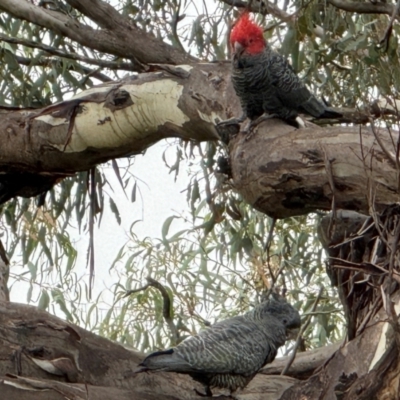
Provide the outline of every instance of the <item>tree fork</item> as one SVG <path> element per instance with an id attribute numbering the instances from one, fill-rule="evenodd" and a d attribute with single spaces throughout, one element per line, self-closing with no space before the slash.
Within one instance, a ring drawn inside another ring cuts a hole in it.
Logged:
<path id="1" fill-rule="evenodd" d="M 285 393 L 281 400 L 299 398 L 306 393 L 309 399 L 393 399 L 398 398 L 398 388 L 400 383 L 399 334 L 398 314 L 400 313 L 400 300 L 399 285 L 397 276 L 400 268 L 397 258 L 392 273 L 397 275 L 390 276 L 389 271 L 391 255 L 393 251 L 398 255 L 398 241 L 394 242 L 389 238 L 397 229 L 400 222 L 400 207 L 389 207 L 383 212 L 370 217 L 346 210 L 339 210 L 322 218 L 319 228 L 319 236 L 323 245 L 329 256 L 327 268 L 333 284 L 337 287 L 344 306 L 346 317 L 349 326 L 348 340 L 311 378 L 292 387 Z M 395 311 L 394 315 L 390 312 L 391 308 Z"/>

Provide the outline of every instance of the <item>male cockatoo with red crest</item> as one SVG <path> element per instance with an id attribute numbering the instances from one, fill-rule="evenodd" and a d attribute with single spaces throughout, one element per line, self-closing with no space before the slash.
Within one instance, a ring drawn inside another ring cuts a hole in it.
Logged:
<path id="1" fill-rule="evenodd" d="M 263 36 L 263 29 L 252 20 L 247 12 L 241 15 L 231 31 L 230 42 L 233 53 L 233 63 L 232 80 L 234 88 L 240 100 L 243 111 L 242 117 L 226 121 L 241 122 L 247 117 L 251 120 L 250 127 L 264 119 L 275 117 L 282 119 L 291 124 L 295 124 L 295 120 L 299 113 L 308 114 L 315 118 L 339 118 L 343 115 L 331 109 L 313 95 L 299 78 L 285 58 L 271 49 Z"/>

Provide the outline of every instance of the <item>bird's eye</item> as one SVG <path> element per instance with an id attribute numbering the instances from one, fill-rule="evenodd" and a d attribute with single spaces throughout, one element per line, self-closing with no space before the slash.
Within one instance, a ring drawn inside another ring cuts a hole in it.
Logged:
<path id="1" fill-rule="evenodd" d="M 284 325 L 286 325 L 288 321 L 286 320 L 288 319 L 283 319 L 283 321 L 282 321 Z"/>

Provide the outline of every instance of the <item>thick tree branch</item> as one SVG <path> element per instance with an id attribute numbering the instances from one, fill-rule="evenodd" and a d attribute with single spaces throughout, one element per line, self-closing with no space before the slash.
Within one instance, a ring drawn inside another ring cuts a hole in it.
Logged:
<path id="1" fill-rule="evenodd" d="M 159 372 L 135 374 L 138 364 L 143 360 L 144 355 L 107 340 L 70 323 L 64 321 L 32 306 L 9 303 L 0 303 L 0 351 L 3 356 L 0 359 L 0 389 L 4 398 L 12 400 L 53 400 L 67 398 L 77 398 L 103 400 L 114 399 L 153 400 L 161 398 L 168 400 L 200 400 L 206 398 L 197 395 L 194 389 L 202 392 L 202 386 L 186 375 L 166 372 Z M 335 388 L 342 375 L 356 372 L 359 377 L 368 377 L 368 371 L 384 359 L 386 349 L 390 348 L 390 342 L 385 346 L 378 346 L 380 337 L 386 337 L 385 323 L 377 319 L 361 336 L 338 351 L 337 345 L 300 354 L 292 366 L 292 374 L 309 379 L 302 382 L 288 376 L 264 375 L 266 371 L 278 373 L 287 361 L 278 359 L 256 376 L 249 386 L 236 395 L 235 399 L 262 399 L 268 392 L 268 400 L 289 399 L 297 399 L 303 388 L 308 388 L 309 399 L 320 398 L 326 399 L 334 398 Z M 325 386 L 326 397 L 313 397 Z M 319 366 L 320 371 L 308 378 Z M 232 397 L 220 397 L 227 400 Z"/>
<path id="2" fill-rule="evenodd" d="M 136 64 L 124 62 L 117 62 L 91 58 L 82 56 L 78 54 L 66 52 L 44 44 L 25 39 L 9 37 L 0 33 L 0 40 L 8 43 L 15 44 L 19 44 L 27 47 L 40 49 L 52 55 L 65 58 L 84 62 L 90 64 L 97 65 L 103 68 L 125 70 L 133 72 L 139 72 L 143 71 L 143 66 Z"/>
<path id="3" fill-rule="evenodd" d="M 176 400 L 200 400 L 206 398 L 196 394 L 195 389 L 202 393 L 202 385 L 183 374 L 160 372 L 135 374 L 138 365 L 144 358 L 143 354 L 126 348 L 64 321 L 32 306 L 9 303 L 0 303 L 0 351 L 2 355 L 0 359 L 0 389 L 4 398 L 12 400 L 51 400 L 67 398 L 75 398 L 104 400 L 114 399 L 151 400 L 155 399 Z M 252 399 L 254 395 L 262 396 L 265 390 L 272 395 L 268 400 L 278 400 L 283 391 L 298 381 L 289 377 L 267 376 L 260 373 L 240 395 Z"/>
<path id="4" fill-rule="evenodd" d="M 168 63 L 175 64 L 191 62 L 195 61 L 196 59 L 167 44 L 160 40 L 136 27 L 126 19 L 123 24 L 112 30 L 99 30 L 83 24 L 62 13 L 35 6 L 29 2 L 24 0 L 1 0 L 0 5 L 1 9 L 16 17 L 49 29 L 56 33 L 63 35 L 83 45 L 102 52 L 116 55 L 120 57 L 130 58 L 144 64 L 151 63 Z"/>
<path id="5" fill-rule="evenodd" d="M 230 144 L 230 163 L 232 167 L 233 185 L 249 204 L 272 217 L 283 218 L 293 215 L 299 215 L 318 210 L 331 210 L 333 202 L 337 208 L 358 210 L 367 213 L 371 206 L 370 199 L 374 198 L 374 207 L 379 210 L 399 201 L 397 167 L 391 163 L 387 153 L 395 155 L 398 132 L 388 132 L 385 128 L 375 133 L 380 137 L 381 146 L 369 128 L 353 127 L 338 127 L 320 128 L 315 126 L 303 129 L 295 129 L 278 120 L 270 120 L 260 126 L 250 140 L 246 140 L 245 135 L 238 135 Z M 259 149 L 268 149 L 265 153 Z M 330 166 L 328 172 L 326 160 Z"/>
<path id="6" fill-rule="evenodd" d="M 378 2 L 374 3 L 370 2 L 360 2 L 345 0 L 328 0 L 328 3 L 332 5 L 337 8 L 350 12 L 355 12 L 361 14 L 385 14 L 392 15 L 395 8 L 395 5 L 382 2 Z"/>
<path id="7" fill-rule="evenodd" d="M 37 110 L 2 110 L 2 124 L 0 128 L 0 188 L 0 201 L 5 201 L 14 195 L 32 196 L 50 188 L 58 179 L 92 167 L 107 160 L 139 153 L 158 141 L 168 137 L 178 137 L 188 140 L 202 141 L 219 139 L 215 124 L 219 121 L 240 114 L 240 106 L 230 81 L 230 63 L 198 63 L 190 66 L 152 65 L 160 72 L 143 74 L 122 81 L 105 84 L 81 93 L 72 99 Z M 271 120 L 259 126 L 250 141 L 240 134 L 231 144 L 231 161 L 234 185 L 250 204 L 274 217 L 302 214 L 319 209 L 331 209 L 333 194 L 338 207 L 346 206 L 361 210 L 369 208 L 364 189 L 369 184 L 376 192 L 376 204 L 380 206 L 397 201 L 397 172 L 387 162 L 386 154 L 379 147 L 368 129 L 362 129 L 361 141 L 358 127 L 312 127 L 297 130 L 279 120 Z M 379 132 L 386 150 L 392 151 L 393 143 L 387 132 Z M 327 178 L 325 159 L 332 160 L 332 186 Z M 374 171 L 384 171 L 383 175 L 368 172 L 370 159 Z M 269 152 L 260 152 L 260 148 L 268 148 Z"/>
<path id="8" fill-rule="evenodd" d="M 381 335 L 385 335 L 385 324 L 381 322 L 374 327 L 370 327 L 369 331 L 349 343 L 336 353 L 308 380 L 299 382 L 288 389 L 279 400 L 285 400 L 300 399 L 306 393 L 308 399 L 330 400 L 331 399 L 362 400 L 390 398 L 398 398 L 391 395 L 382 397 L 377 395 L 378 390 L 382 389 L 383 393 L 396 393 L 397 389 L 398 379 L 393 379 L 393 375 L 399 374 L 399 366 L 397 362 L 398 351 L 393 344 L 393 340 L 389 340 L 382 348 L 376 346 L 381 339 Z M 389 367 L 393 367 L 390 379 L 382 379 Z M 377 354 L 382 364 L 378 367 L 374 358 Z"/>
<path id="9" fill-rule="evenodd" d="M 15 55 L 14 56 L 17 62 L 21 65 L 27 66 L 31 66 L 50 67 L 53 63 L 57 63 L 60 61 L 56 58 L 52 58 L 42 57 L 38 59 L 32 59 Z M 77 69 L 74 65 L 69 65 L 67 70 L 74 70 L 97 79 L 104 83 L 112 81 L 112 78 L 111 78 L 97 70 L 93 70 L 82 65 L 79 65 Z"/>
<path id="10" fill-rule="evenodd" d="M 304 352 L 297 353 L 296 357 L 290 368 L 286 373 L 286 375 L 302 380 L 310 378 L 316 369 L 321 366 L 339 349 L 342 344 L 340 343 L 335 343 L 324 347 Z M 287 356 L 275 359 L 273 363 L 267 365 L 259 372 L 268 375 L 280 375 L 282 371 L 288 363 L 291 358 L 291 354 Z"/>
<path id="11" fill-rule="evenodd" d="M 158 141 L 172 136 L 194 141 L 215 140 L 219 138 L 215 126 L 215 122 L 240 113 L 240 106 L 230 83 L 229 72 L 230 68 L 229 64 L 204 63 L 191 66 L 186 65 L 177 67 L 157 65 L 161 72 L 144 74 L 126 80 L 103 85 L 81 93 L 71 100 L 63 102 L 38 110 L 11 110 L 6 108 L 2 110 L 2 123 L 0 127 L 0 140 L 4 145 L 0 146 L 0 201 L 5 201 L 14 195 L 25 195 L 32 196 L 50 188 L 56 180 L 82 170 L 87 170 L 99 163 L 116 158 L 139 153 Z M 37 179 L 32 181 L 36 173 Z"/>
<path id="12" fill-rule="evenodd" d="M 274 4 L 266 0 L 263 0 L 260 5 L 260 1 L 253 1 L 251 5 L 250 11 L 264 15 L 270 14 L 279 19 L 283 21 L 288 21 L 294 18 L 296 14 L 290 14 L 283 10 L 279 8 Z M 233 7 L 243 8 L 248 9 L 248 3 L 240 0 L 219 0 L 224 3 L 232 6 Z"/>

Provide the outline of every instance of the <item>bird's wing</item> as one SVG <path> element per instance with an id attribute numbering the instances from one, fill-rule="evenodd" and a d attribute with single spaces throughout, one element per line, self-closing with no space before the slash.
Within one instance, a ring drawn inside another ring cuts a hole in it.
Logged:
<path id="1" fill-rule="evenodd" d="M 275 333 L 271 332 L 267 335 L 259 325 L 254 322 L 242 317 L 237 317 L 224 321 L 222 321 L 203 331 L 198 335 L 190 338 L 178 345 L 174 352 L 188 362 L 193 369 L 199 372 L 206 373 L 229 373 L 249 375 L 256 372 L 267 362 L 272 360 L 276 354 L 276 350 L 274 344 L 270 342 L 269 337 Z"/>
<path id="2" fill-rule="evenodd" d="M 305 85 L 297 75 L 287 60 L 278 53 L 271 51 L 269 66 L 270 77 L 272 85 L 278 89 L 277 93 L 285 106 L 296 108 L 301 104 L 309 99 L 312 95 Z"/>
<path id="3" fill-rule="evenodd" d="M 139 365 L 141 367 L 139 371 L 154 370 L 160 370 L 178 372 L 192 372 L 194 371 L 190 364 L 184 359 L 177 354 L 172 348 L 168 350 L 155 352 L 146 357 Z"/>

